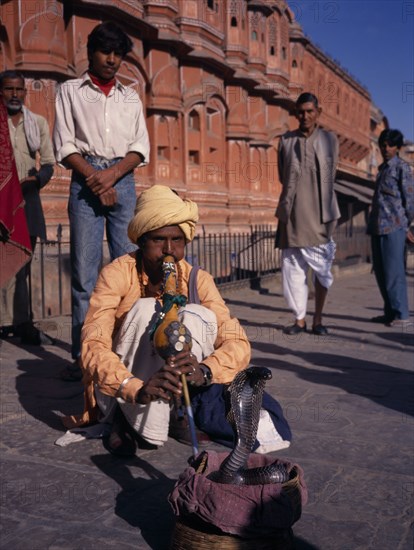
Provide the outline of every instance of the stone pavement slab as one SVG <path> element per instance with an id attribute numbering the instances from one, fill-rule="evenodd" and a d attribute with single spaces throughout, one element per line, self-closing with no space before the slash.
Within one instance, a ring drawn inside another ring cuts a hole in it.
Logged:
<path id="1" fill-rule="evenodd" d="M 233 314 L 241 320 L 251 340 L 253 352 L 252 364 L 270 368 L 274 376 L 265 389 L 281 402 L 294 436 L 291 447 L 272 455 L 298 462 L 304 470 L 309 492 L 309 501 L 294 529 L 296 548 L 300 550 L 411 550 L 413 546 L 412 522 L 413 518 L 414 385 L 413 370 L 414 324 L 400 330 L 370 323 L 369 318 L 380 313 L 380 297 L 373 277 L 367 269 L 355 269 L 353 273 L 338 278 L 328 296 L 325 319 L 331 333 L 324 338 L 305 333 L 295 337 L 283 335 L 281 328 L 292 320 L 283 299 L 277 279 L 262 282 L 262 292 L 242 288 L 224 293 Z M 99 440 L 87 440 L 62 448 L 53 443 L 64 432 L 59 416 L 80 411 L 82 407 L 82 383 L 60 381 L 59 372 L 70 360 L 70 318 L 63 317 L 41 321 L 42 327 L 57 340 L 55 345 L 41 348 L 20 345 L 17 339 L 1 341 L 0 389 L 1 482 L 0 548 L 6 550 L 154 549 L 167 550 L 175 520 L 166 499 L 190 454 L 190 448 L 172 440 L 156 451 L 140 450 L 134 459 L 120 459 L 107 454 Z M 410 272 L 410 301 L 413 297 L 413 276 Z M 224 450 L 219 445 L 211 444 L 211 450 Z"/>

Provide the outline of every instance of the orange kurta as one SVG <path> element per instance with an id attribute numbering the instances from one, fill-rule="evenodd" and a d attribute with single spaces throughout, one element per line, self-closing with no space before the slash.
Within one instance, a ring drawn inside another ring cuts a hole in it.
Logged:
<path id="1" fill-rule="evenodd" d="M 128 402 L 134 402 L 135 395 L 143 385 L 143 381 L 137 378 L 132 379 L 120 388 L 121 383 L 132 375 L 112 350 L 113 338 L 119 329 L 125 316 L 140 296 L 140 286 L 136 266 L 135 253 L 130 253 L 117 259 L 102 269 L 90 301 L 90 305 L 82 331 L 82 366 L 84 373 L 83 381 L 85 385 L 85 409 L 83 414 L 64 418 L 64 424 L 68 427 L 86 424 L 97 420 L 99 412 L 94 393 L 94 383 L 105 395 L 121 397 Z M 215 313 L 217 320 L 217 335 L 215 343 L 215 351 L 202 361 L 212 370 L 213 383 L 230 383 L 238 371 L 247 367 L 250 360 L 251 350 L 247 337 L 238 320 L 232 317 L 210 274 L 200 269 L 197 276 L 197 287 L 201 304 Z M 183 260 L 179 262 L 182 272 L 182 293 L 188 296 L 188 283 L 191 265 Z"/>

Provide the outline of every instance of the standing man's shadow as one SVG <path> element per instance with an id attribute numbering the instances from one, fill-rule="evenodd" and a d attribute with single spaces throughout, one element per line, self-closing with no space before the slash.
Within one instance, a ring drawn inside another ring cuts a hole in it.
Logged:
<path id="1" fill-rule="evenodd" d="M 64 430 L 60 417 L 62 415 L 67 415 L 82 411 L 83 407 L 83 386 L 81 382 L 64 382 L 59 375 L 61 369 L 68 364 L 68 360 L 58 355 L 56 346 L 48 346 L 47 348 L 30 346 L 30 352 L 33 357 L 17 360 L 17 375 L 15 381 L 15 388 L 19 402 L 28 415 L 44 423 L 50 427 L 60 431 Z"/>

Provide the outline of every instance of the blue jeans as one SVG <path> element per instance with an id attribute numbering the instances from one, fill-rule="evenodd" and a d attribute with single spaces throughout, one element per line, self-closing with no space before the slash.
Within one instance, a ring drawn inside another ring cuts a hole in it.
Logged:
<path id="1" fill-rule="evenodd" d="M 384 301 L 384 314 L 387 319 L 391 321 L 395 319 L 407 320 L 409 317 L 409 311 L 404 256 L 405 249 L 406 229 L 400 229 L 391 233 L 384 235 L 373 235 L 371 238 L 373 263 L 373 267 L 380 292 Z"/>
<path id="2" fill-rule="evenodd" d="M 111 260 L 136 249 L 127 237 L 127 227 L 133 216 L 136 200 L 134 177 L 132 172 L 127 174 L 115 184 L 117 195 L 117 203 L 110 207 L 102 205 L 99 198 L 93 194 L 85 182 L 85 178 L 73 170 L 68 208 L 70 226 L 71 293 L 72 299 L 72 356 L 75 360 L 80 354 L 80 339 L 81 331 L 89 305 L 89 300 L 96 283 L 102 264 L 102 251 L 105 225 L 110 256 Z M 84 157 L 88 162 L 97 169 L 104 169 L 116 163 L 120 159 L 108 160 L 90 157 Z"/>

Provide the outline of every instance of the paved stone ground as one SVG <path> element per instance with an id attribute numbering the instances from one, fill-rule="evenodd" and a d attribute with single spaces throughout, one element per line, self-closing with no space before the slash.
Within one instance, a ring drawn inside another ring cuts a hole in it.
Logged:
<path id="1" fill-rule="evenodd" d="M 338 278 L 328 297 L 326 322 L 331 327 L 330 336 L 319 338 L 307 333 L 295 338 L 282 335 L 281 327 L 291 321 L 277 281 L 263 282 L 264 292 L 242 289 L 226 292 L 225 296 L 233 314 L 240 318 L 252 342 L 254 364 L 269 367 L 274 374 L 266 389 L 281 402 L 294 434 L 294 440 L 290 448 L 273 454 L 298 462 L 303 467 L 309 491 L 309 501 L 294 529 L 296 548 L 300 550 L 412 550 L 413 497 L 414 403 L 413 362 L 414 324 L 403 331 L 370 324 L 369 318 L 380 313 L 380 296 L 369 269 L 353 269 L 352 273 Z M 140 450 L 136 458 L 125 460 L 109 456 L 99 440 L 89 440 L 63 448 L 54 445 L 54 441 L 63 433 L 59 415 L 80 411 L 82 404 L 81 383 L 60 381 L 58 374 L 70 359 L 69 346 L 70 318 L 59 318 L 41 322 L 43 328 L 58 339 L 55 345 L 42 348 L 22 347 L 15 338 L 1 342 L 1 531 L 0 548 L 10 550 L 150 549 L 167 550 L 174 519 L 166 498 L 180 472 L 186 467 L 190 449 L 172 440 L 157 451 Z M 409 277 L 411 300 L 414 279 L 412 271 Z M 225 450 L 213 443 L 212 450 Z"/>

